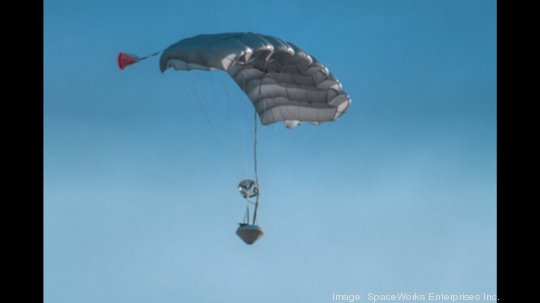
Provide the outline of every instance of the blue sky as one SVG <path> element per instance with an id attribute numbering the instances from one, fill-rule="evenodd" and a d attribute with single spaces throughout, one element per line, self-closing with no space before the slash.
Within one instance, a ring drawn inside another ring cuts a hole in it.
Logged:
<path id="1" fill-rule="evenodd" d="M 330 302 L 333 294 L 362 296 L 368 301 L 368 295 L 419 294 L 479 295 L 496 293 L 496 1 L 269 1 L 44 1 L 44 302 L 236 302 L 246 300 L 257 302 Z M 121 71 L 115 62 L 118 51 L 147 56 L 182 39 L 204 33 L 249 31 L 278 37 L 297 44 L 325 64 L 336 75 L 353 101 L 350 109 L 337 121 L 328 124 L 306 147 L 293 149 L 279 165 L 260 199 L 259 222 L 267 234 L 251 247 L 243 243 L 234 233 L 245 211 L 245 202 L 235 189 L 239 180 L 209 125 L 159 71 L 157 56 Z"/>

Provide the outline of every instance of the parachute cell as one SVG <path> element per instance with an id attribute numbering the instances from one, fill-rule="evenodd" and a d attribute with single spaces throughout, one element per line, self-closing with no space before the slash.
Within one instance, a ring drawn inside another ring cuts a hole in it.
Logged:
<path id="1" fill-rule="evenodd" d="M 228 73 L 249 98 L 254 106 L 262 124 L 266 125 L 281 121 L 289 128 L 293 128 L 303 122 L 315 124 L 335 120 L 347 110 L 351 102 L 349 96 L 343 91 L 337 78 L 319 61 L 294 44 L 272 36 L 250 33 L 225 33 L 223 34 L 207 34 L 181 40 L 164 50 L 160 59 L 160 71 L 165 72 L 169 67 L 178 71 L 201 70 L 222 70 Z"/>

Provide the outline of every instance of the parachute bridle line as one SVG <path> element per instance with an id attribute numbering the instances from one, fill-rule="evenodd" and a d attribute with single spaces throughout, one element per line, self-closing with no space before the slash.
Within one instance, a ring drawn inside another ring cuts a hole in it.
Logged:
<path id="1" fill-rule="evenodd" d="M 161 53 L 163 51 L 159 51 L 157 52 L 152 54 L 144 57 L 140 58 L 141 61 L 148 58 L 155 56 Z"/>
<path id="2" fill-rule="evenodd" d="M 257 168 L 257 113 L 258 112 L 254 111 L 254 160 L 255 180 L 257 184 L 259 184 Z M 255 205 L 254 216 L 253 221 L 253 225 L 255 225 L 255 222 L 257 214 L 259 197 L 259 190 L 257 193 Z"/>
<path id="3" fill-rule="evenodd" d="M 255 180 L 256 182 L 259 186 L 259 191 L 257 192 L 255 206 L 253 222 L 253 225 L 255 225 L 257 215 L 259 198 L 260 194 L 260 187 L 258 178 L 257 165 L 257 115 L 257 111 L 255 107 L 254 114 L 254 160 Z M 261 82 L 258 91 L 258 97 L 257 99 L 258 101 L 261 94 L 263 78 L 266 72 L 263 72 L 261 75 Z M 265 61 L 265 65 L 264 70 L 266 71 L 266 62 Z"/>

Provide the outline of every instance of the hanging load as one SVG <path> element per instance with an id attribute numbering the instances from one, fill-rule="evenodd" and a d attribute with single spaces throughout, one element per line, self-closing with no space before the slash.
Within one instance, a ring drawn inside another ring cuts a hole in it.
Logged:
<path id="1" fill-rule="evenodd" d="M 256 221 L 257 211 L 259 196 L 259 190 L 258 183 L 253 180 L 247 179 L 240 182 L 238 186 L 238 189 L 242 196 L 242 197 L 246 199 L 248 203 L 246 207 L 246 211 L 243 222 L 238 224 L 240 225 L 236 232 L 239 237 L 247 244 L 252 244 L 265 234 L 261 226 L 256 225 Z M 253 218 L 253 224 L 249 224 L 250 216 L 249 203 L 254 204 L 255 208 Z M 255 198 L 257 199 L 255 201 L 251 201 L 250 198 Z"/>
<path id="2" fill-rule="evenodd" d="M 239 237 L 247 244 L 251 245 L 264 235 L 264 230 L 259 226 L 258 225 L 240 224 L 236 232 Z"/>

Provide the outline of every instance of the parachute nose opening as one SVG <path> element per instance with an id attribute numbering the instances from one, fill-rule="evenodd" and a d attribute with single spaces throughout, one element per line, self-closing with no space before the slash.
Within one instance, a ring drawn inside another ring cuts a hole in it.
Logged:
<path id="1" fill-rule="evenodd" d="M 236 232 L 239 237 L 247 244 L 250 245 L 254 243 L 265 234 L 263 230 L 262 227 L 255 225 L 251 225 L 243 223 L 241 223 Z"/>

